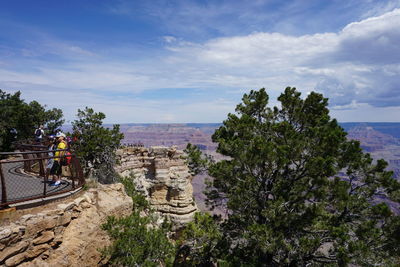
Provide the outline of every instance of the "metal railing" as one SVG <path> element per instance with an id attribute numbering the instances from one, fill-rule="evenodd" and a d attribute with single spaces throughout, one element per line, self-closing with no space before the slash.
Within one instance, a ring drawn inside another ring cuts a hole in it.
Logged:
<path id="1" fill-rule="evenodd" d="M 85 182 L 82 169 L 80 165 L 79 160 L 74 153 L 67 155 L 57 156 L 49 156 L 49 152 L 56 152 L 53 150 L 48 150 L 44 145 L 18 144 L 17 147 L 20 152 L 1 152 L 0 156 L 7 157 L 7 159 L 0 160 L 0 187 L 1 197 L 0 210 L 9 206 L 9 205 L 66 193 L 82 187 Z M 50 186 L 51 178 L 47 166 L 48 160 L 70 157 L 70 161 L 68 165 L 62 166 L 61 183 L 59 186 Z M 60 151 L 68 151 L 66 150 L 57 150 Z"/>

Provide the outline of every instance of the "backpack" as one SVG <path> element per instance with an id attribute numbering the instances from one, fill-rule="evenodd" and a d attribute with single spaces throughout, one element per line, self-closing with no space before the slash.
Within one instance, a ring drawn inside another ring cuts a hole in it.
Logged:
<path id="1" fill-rule="evenodd" d="M 66 166 L 70 165 L 72 158 L 71 154 L 68 150 L 65 154 L 65 157 L 61 158 L 61 161 L 60 162 L 62 166 Z"/>
<path id="2" fill-rule="evenodd" d="M 68 166 L 71 162 L 72 158 L 72 157 L 70 152 L 68 150 L 66 153 L 67 157 L 66 155 L 66 162 Z"/>
<path id="3" fill-rule="evenodd" d="M 36 137 L 40 137 L 42 134 L 42 133 L 41 129 L 36 129 L 35 134 Z"/>

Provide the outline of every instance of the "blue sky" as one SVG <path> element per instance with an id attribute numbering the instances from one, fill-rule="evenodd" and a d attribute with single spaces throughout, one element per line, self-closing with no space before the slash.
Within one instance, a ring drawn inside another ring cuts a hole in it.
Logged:
<path id="1" fill-rule="evenodd" d="M 36 100 L 50 107 L 62 108 L 67 120 L 73 120 L 78 108 L 91 107 L 106 114 L 108 123 L 141 122 L 222 122 L 228 112 L 233 112 L 243 93 L 265 87 L 270 95 L 272 105 L 276 104 L 276 97 L 288 86 L 295 86 L 305 95 L 311 91 L 317 91 L 330 98 L 331 115 L 341 121 L 400 121 L 400 0 L 319 0 L 185 1 L 71 0 L 67 1 L 21 0 L 5 0 L 0 2 L 0 88 L 8 92 L 20 91 L 26 101 Z"/>

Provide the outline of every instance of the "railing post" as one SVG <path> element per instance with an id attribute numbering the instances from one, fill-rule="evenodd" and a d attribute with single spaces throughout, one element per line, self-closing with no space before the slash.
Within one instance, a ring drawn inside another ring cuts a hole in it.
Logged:
<path id="1" fill-rule="evenodd" d="M 24 171 L 27 172 L 30 170 L 30 161 L 24 161 Z M 22 146 L 20 146 L 19 149 L 21 152 L 25 152 L 27 150 Z M 23 158 L 25 159 L 29 159 L 29 155 L 27 154 L 22 154 Z"/>
<path id="2" fill-rule="evenodd" d="M 77 177 L 78 181 L 78 185 L 81 186 L 85 184 L 85 183 L 82 167 L 81 167 L 79 158 L 76 156 L 75 155 L 76 167 Z"/>
<path id="3" fill-rule="evenodd" d="M 44 176 L 45 175 L 45 171 L 43 163 L 43 159 L 41 158 L 45 157 L 44 153 L 39 153 L 37 154 L 36 155 L 39 160 L 40 160 L 39 167 L 39 174 L 40 176 Z"/>
<path id="4" fill-rule="evenodd" d="M 75 189 L 75 180 L 77 172 L 76 159 L 77 158 L 73 155 L 71 155 L 72 159 L 71 157 L 71 164 L 69 164 L 74 166 L 73 167 L 71 170 L 71 165 L 70 167 L 71 177 L 72 183 L 72 187 L 74 191 Z"/>
<path id="5" fill-rule="evenodd" d="M 48 174 L 44 166 L 44 159 L 41 158 L 40 161 L 40 167 L 41 173 L 43 169 L 44 186 L 43 191 L 43 195 L 46 196 L 47 192 L 47 186 L 48 178 Z"/>
<path id="6" fill-rule="evenodd" d="M 71 161 L 69 165 L 68 165 L 70 176 L 72 183 L 72 188 L 75 189 L 75 185 L 74 180 L 75 182 L 75 176 L 73 171 L 74 169 L 73 164 L 74 166 L 73 161 L 73 160 L 71 157 Z"/>
<path id="7" fill-rule="evenodd" d="M 2 191 L 1 202 L 2 205 L 0 206 L 4 206 L 7 201 L 7 193 L 5 181 L 3 172 L 2 163 L 0 160 L 0 175 Z"/>

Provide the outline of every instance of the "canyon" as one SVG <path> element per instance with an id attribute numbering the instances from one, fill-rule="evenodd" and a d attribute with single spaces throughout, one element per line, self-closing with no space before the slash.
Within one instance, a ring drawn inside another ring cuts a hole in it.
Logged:
<path id="1" fill-rule="evenodd" d="M 223 158 L 216 151 L 217 144 L 212 142 L 211 136 L 217 128 L 222 125 L 218 123 L 199 124 L 193 123 L 185 124 L 121 124 L 121 130 L 125 136 L 123 143 L 128 144 L 140 144 L 146 147 L 161 145 L 174 145 L 183 150 L 189 142 L 197 146 L 205 153 L 211 155 L 217 160 Z M 348 133 L 347 138 L 360 141 L 362 149 L 371 155 L 374 160 L 382 158 L 388 162 L 388 169 L 393 171 L 393 177 L 400 180 L 400 123 L 340 123 L 341 127 Z M 203 174 L 194 176 L 192 183 L 193 185 L 193 193 L 198 207 L 202 210 L 207 210 L 205 203 L 205 196 L 203 192 L 205 188 L 205 181 L 208 177 Z M 221 210 L 215 212 L 218 213 L 224 212 Z"/>
<path id="2" fill-rule="evenodd" d="M 17 211 L 12 219 L 2 219 L 0 227 L 0 266 L 7 266 L 92 266 L 107 263 L 97 248 L 108 246 L 111 241 L 108 236 L 100 227 L 109 215 L 124 216 L 132 210 L 132 199 L 126 195 L 122 184 L 104 185 L 99 184 L 72 197 L 26 211 Z M 198 210 L 206 210 L 204 193 L 206 175 L 191 176 L 182 150 L 189 142 L 196 145 L 206 153 L 220 157 L 216 152 L 216 146 L 211 139 L 211 134 L 220 124 L 171 124 L 167 125 L 122 125 L 121 129 L 125 135 L 125 146 L 117 151 L 119 165 L 115 168 L 118 173 L 135 181 L 137 189 L 145 195 L 153 208 L 159 216 L 161 222 L 164 218 L 171 220 L 177 230 L 190 221 Z M 400 124 L 377 125 L 365 123 L 361 124 L 341 124 L 348 133 L 348 138 L 360 141 L 363 149 L 375 159 L 385 158 L 396 179 L 400 179 Z M 396 212 L 400 212 L 399 203 L 388 203 Z M 214 213 L 223 213 L 222 209 Z M 378 198 L 377 202 L 386 201 Z M 175 145 L 169 147 L 158 145 Z"/>

